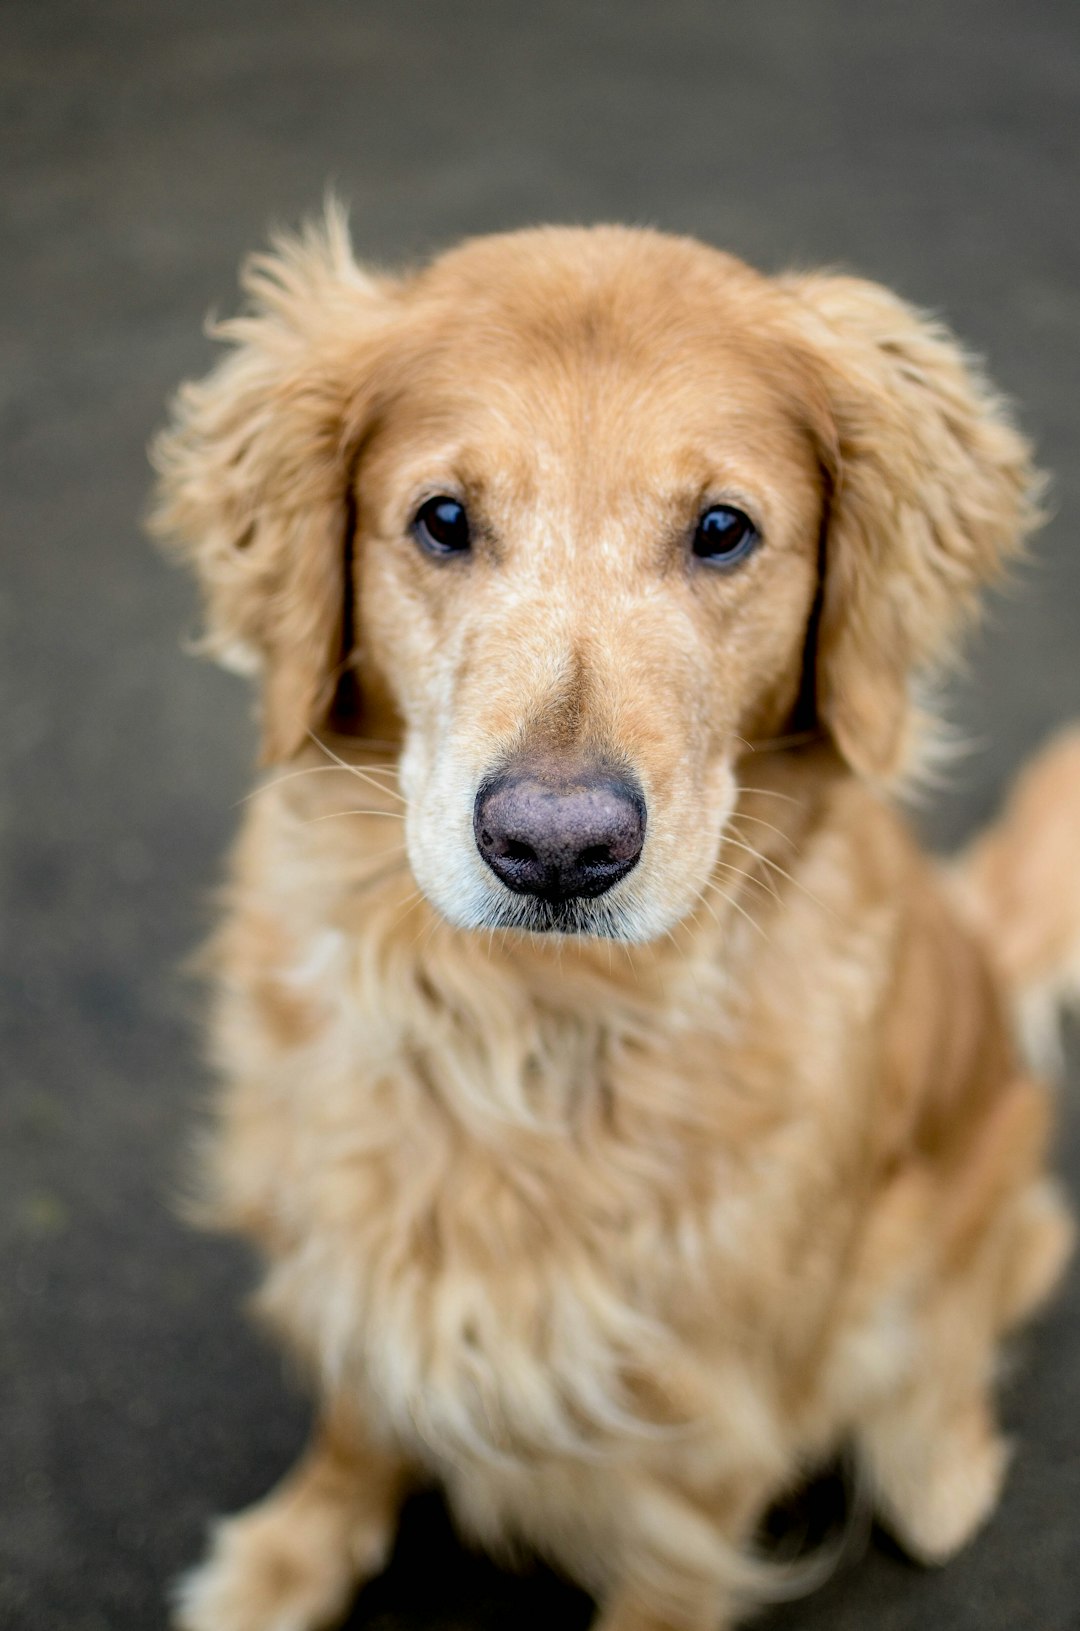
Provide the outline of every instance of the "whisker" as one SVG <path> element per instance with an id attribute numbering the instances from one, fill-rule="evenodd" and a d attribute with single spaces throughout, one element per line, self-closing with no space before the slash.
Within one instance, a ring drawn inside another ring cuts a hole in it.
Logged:
<path id="1" fill-rule="evenodd" d="M 403 925 L 407 918 L 424 898 L 422 892 L 417 888 L 412 891 L 405 898 L 402 909 L 395 917 L 387 933 L 394 933 Z"/>
<path id="2" fill-rule="evenodd" d="M 769 829 L 794 847 L 797 847 L 795 839 L 788 833 L 774 824 L 762 818 L 737 809 L 731 817 L 732 823 L 743 820 L 751 821 Z"/>
<path id="3" fill-rule="evenodd" d="M 725 834 L 723 840 L 745 851 L 785 879 L 794 887 L 798 889 L 814 904 L 824 911 L 835 917 L 833 909 L 810 890 L 797 878 L 776 862 L 756 849 L 751 845 Z"/>
<path id="4" fill-rule="evenodd" d="M 716 913 L 716 908 L 710 900 L 705 900 L 705 890 L 697 897 L 716 925 L 719 925 L 719 919 Z"/>
<path id="5" fill-rule="evenodd" d="M 722 837 L 722 843 L 729 843 L 751 855 L 755 860 L 777 872 L 782 877 L 795 885 L 799 882 L 785 868 L 759 850 L 751 844 L 731 835 L 730 831 L 726 831 Z"/>
<path id="6" fill-rule="evenodd" d="M 407 802 L 403 795 L 393 789 L 384 787 L 364 771 L 351 765 L 335 753 L 310 730 L 307 733 L 311 740 L 341 769 L 367 782 L 377 790 L 399 800 L 402 804 Z"/>
<path id="7" fill-rule="evenodd" d="M 821 741 L 821 733 L 816 730 L 808 730 L 748 743 L 745 738 L 736 736 L 735 740 L 742 742 L 752 752 L 772 752 L 781 751 L 794 747 L 811 745 Z"/>
<path id="8" fill-rule="evenodd" d="M 786 801 L 802 808 L 804 801 L 774 789 L 765 789 L 744 784 L 740 784 L 740 791 L 761 796 L 769 796 Z"/>
<path id="9" fill-rule="evenodd" d="M 741 915 L 763 938 L 768 943 L 769 937 L 765 930 L 739 902 L 722 889 L 715 879 L 710 878 L 705 882 L 702 898 L 705 890 L 711 890 L 718 894 L 724 901 Z"/>
<path id="10" fill-rule="evenodd" d="M 732 863 L 717 860 L 713 865 L 721 868 L 750 883 L 754 884 L 766 892 L 775 900 L 779 900 L 780 896 L 772 880 L 759 878 L 745 868 L 738 867 Z"/>
<path id="11" fill-rule="evenodd" d="M 260 784 L 239 800 L 233 807 L 237 808 L 257 797 L 274 789 L 286 782 L 301 777 L 323 774 L 340 774 L 340 767 L 335 764 L 329 764 L 304 767 L 282 774 Z M 351 768 L 368 772 L 381 771 L 396 777 L 399 773 L 395 767 L 383 767 L 371 765 Z"/>
<path id="12" fill-rule="evenodd" d="M 426 923 L 422 923 L 411 944 L 410 952 L 425 951 L 439 929 L 445 923 L 437 909 L 432 909 Z M 418 891 L 419 896 L 424 899 L 422 891 Z"/>
<path id="13" fill-rule="evenodd" d="M 349 816 L 380 817 L 404 821 L 407 817 L 401 812 L 370 809 L 351 808 L 346 810 L 327 813 L 307 819 L 300 824 L 305 826 Z"/>
<path id="14" fill-rule="evenodd" d="M 704 888 L 698 896 L 698 902 L 706 908 L 716 925 L 721 928 L 721 920 L 712 904 L 706 897 Z"/>
<path id="15" fill-rule="evenodd" d="M 348 765 L 351 771 L 362 771 L 368 773 L 384 774 L 390 776 L 399 777 L 400 773 L 396 765 L 375 763 L 363 765 Z M 328 766 L 327 769 L 333 769 L 333 766 Z"/>

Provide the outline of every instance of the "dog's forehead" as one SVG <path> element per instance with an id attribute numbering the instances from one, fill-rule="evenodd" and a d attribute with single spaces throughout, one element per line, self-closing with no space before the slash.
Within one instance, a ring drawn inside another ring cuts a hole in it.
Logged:
<path id="1" fill-rule="evenodd" d="M 641 229 L 603 226 L 584 228 L 544 227 L 471 239 L 441 255 L 413 280 L 414 291 L 422 298 L 444 296 L 459 300 L 477 300 L 493 308 L 527 317 L 531 305 L 542 320 L 557 314 L 560 305 L 571 308 L 598 296 L 605 305 L 629 309 L 643 301 L 651 305 L 661 296 L 673 305 L 689 305 L 700 299 L 708 304 L 727 291 L 738 290 L 745 297 L 766 297 L 771 281 L 731 255 L 694 240 Z"/>
<path id="2" fill-rule="evenodd" d="M 778 351 L 775 292 L 772 283 L 737 260 L 700 244 L 642 231 L 611 229 L 543 229 L 475 240 L 442 257 L 414 282 L 409 299 L 434 345 L 449 357 L 468 357 L 498 373 L 500 363 L 516 370 L 547 367 L 568 377 L 642 373 L 659 381 L 666 372 L 688 377 L 687 360 L 697 357 L 703 367 L 723 357 L 753 365 Z"/>
<path id="3" fill-rule="evenodd" d="M 477 240 L 445 256 L 417 278 L 410 294 L 410 345 L 394 362 L 393 395 L 414 440 L 462 442 L 523 463 L 602 461 L 609 470 L 632 469 L 644 481 L 685 471 L 687 481 L 717 456 L 799 459 L 806 446 L 807 384 L 803 361 L 785 333 L 773 284 L 741 263 L 703 245 L 647 232 L 613 229 L 548 229 Z"/>

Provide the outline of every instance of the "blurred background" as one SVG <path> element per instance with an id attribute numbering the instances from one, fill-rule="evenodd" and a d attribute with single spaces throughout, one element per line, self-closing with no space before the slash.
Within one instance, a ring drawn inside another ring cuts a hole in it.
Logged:
<path id="1" fill-rule="evenodd" d="M 316 208 L 329 181 L 350 204 L 358 252 L 380 263 L 411 261 L 461 235 L 541 221 L 623 220 L 698 234 L 767 268 L 837 264 L 879 279 L 943 315 L 987 358 L 1054 475 L 1053 517 L 1019 586 L 996 604 L 951 708 L 974 747 L 921 821 L 932 842 L 951 845 L 988 813 L 1021 758 L 1059 721 L 1080 714 L 1080 477 L 1080 9 L 1074 0 L 908 0 L 902 5 L 820 0 L 535 0 L 532 5 L 442 0 L 5 0 L 0 12 L 4 233 L 0 272 L 0 981 L 0 1626 L 25 1631 L 145 1631 L 163 1623 L 163 1584 L 198 1553 L 207 1516 L 256 1498 L 292 1459 L 305 1430 L 305 1401 L 241 1314 L 252 1268 L 234 1247 L 186 1232 L 171 1211 L 181 1152 L 206 1086 L 197 1037 L 198 992 L 179 967 L 210 925 L 210 897 L 250 774 L 254 740 L 244 686 L 181 652 L 196 619 L 190 585 L 156 559 L 139 532 L 149 480 L 144 448 L 173 386 L 211 361 L 202 320 L 235 304 L 235 266 L 268 232 Z M 1024 1347 L 1005 1402 L 1018 1450 L 1001 1513 L 970 1550 L 938 1575 L 914 1570 L 880 1540 L 816 1598 L 758 1622 L 773 1631 L 1062 1630 L 1080 1625 L 1080 1287 L 1077 1278 Z M 435 1501 L 411 1507 L 393 1568 L 359 1602 L 351 1627 L 568 1628 L 586 1624 L 589 1605 L 545 1574 L 515 1581 L 459 1551 Z M 1080 1190 L 1080 1075 L 1075 1044 L 1059 1159 Z"/>

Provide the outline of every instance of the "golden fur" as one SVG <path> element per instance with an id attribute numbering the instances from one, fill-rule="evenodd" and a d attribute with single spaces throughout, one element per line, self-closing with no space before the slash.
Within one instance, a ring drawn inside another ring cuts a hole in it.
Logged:
<path id="1" fill-rule="evenodd" d="M 258 1243 L 268 1265 L 259 1305 L 308 1368 L 323 1409 L 309 1455 L 276 1493 L 218 1530 L 209 1560 L 180 1586 L 176 1622 L 190 1631 L 302 1631 L 332 1623 L 386 1552 L 409 1480 L 437 1476 L 465 1529 L 495 1549 L 519 1540 L 554 1559 L 597 1594 L 603 1631 L 715 1631 L 777 1584 L 752 1547 L 764 1507 L 843 1441 L 855 1443 L 882 1518 L 914 1556 L 937 1561 L 959 1547 L 995 1505 L 1005 1459 L 990 1397 L 998 1339 L 1049 1293 L 1069 1247 L 1069 1219 L 1042 1167 L 1049 1099 L 1012 1040 L 1012 1000 L 1080 969 L 1080 743 L 1070 738 L 1033 772 L 1020 809 L 948 878 L 916 848 L 886 791 L 911 764 L 924 730 L 912 684 L 953 652 L 959 622 L 1035 519 L 1028 452 L 995 397 L 944 330 L 872 284 L 829 276 L 768 279 L 698 243 L 619 229 L 535 231 L 474 241 L 400 280 L 362 272 L 335 210 L 324 226 L 252 263 L 249 314 L 222 326 L 232 352 L 203 383 L 185 387 L 158 449 L 158 530 L 196 565 L 205 591 L 210 649 L 260 673 L 266 776 L 244 822 L 215 953 L 214 1055 L 225 1082 L 207 1162 L 206 1215 Z M 579 902 L 575 935 L 525 933 L 521 904 L 482 865 L 470 823 L 478 783 L 514 753 L 574 764 L 600 757 L 632 768 L 649 807 L 642 862 L 605 898 Z M 709 572 L 686 542 L 702 504 L 727 501 L 750 512 L 765 541 L 736 573 Z M 408 534 L 418 503 L 440 491 L 466 498 L 477 529 L 470 559 L 431 562 Z M 1054 832 L 1053 866 L 1037 862 L 1044 828 Z"/>

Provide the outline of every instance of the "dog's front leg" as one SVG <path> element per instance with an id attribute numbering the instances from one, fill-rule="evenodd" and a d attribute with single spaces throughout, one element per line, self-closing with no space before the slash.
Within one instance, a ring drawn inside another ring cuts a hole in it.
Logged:
<path id="1" fill-rule="evenodd" d="M 353 1412 L 338 1404 L 324 1412 L 303 1458 L 267 1497 L 238 1516 L 216 1523 L 208 1558 L 177 1582 L 173 1624 L 177 1631 L 320 1631 L 342 1619 L 359 1584 L 381 1570 L 392 1543 L 407 1472 L 400 1458 L 372 1444 Z"/>

